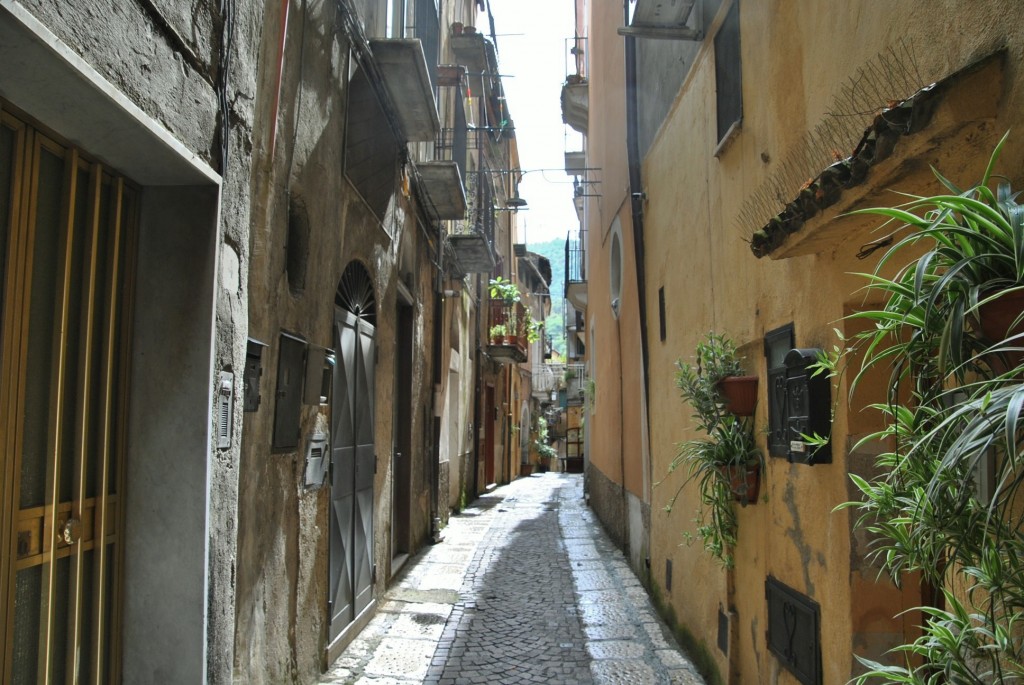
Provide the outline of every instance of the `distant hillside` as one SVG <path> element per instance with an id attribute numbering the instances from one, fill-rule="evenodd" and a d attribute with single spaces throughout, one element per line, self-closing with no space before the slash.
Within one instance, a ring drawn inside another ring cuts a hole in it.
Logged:
<path id="1" fill-rule="evenodd" d="M 564 308 L 565 258 L 565 239 L 561 238 L 539 243 L 530 242 L 526 245 L 528 250 L 546 257 L 550 261 L 552 272 L 552 282 L 550 286 L 552 301 L 552 307 L 551 314 L 546 323 L 546 329 L 556 351 L 564 357 L 565 353 Z"/>

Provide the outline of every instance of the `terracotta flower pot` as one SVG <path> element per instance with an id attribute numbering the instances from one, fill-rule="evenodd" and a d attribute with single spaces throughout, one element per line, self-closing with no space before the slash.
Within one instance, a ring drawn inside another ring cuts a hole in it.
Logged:
<path id="1" fill-rule="evenodd" d="M 737 416 L 752 416 L 756 407 L 758 388 L 758 376 L 730 376 L 721 380 L 718 385 L 719 391 L 726 400 L 726 409 Z"/>
<path id="2" fill-rule="evenodd" d="M 729 480 L 734 499 L 743 505 L 756 503 L 759 495 L 760 475 L 760 464 L 753 465 L 731 466 L 722 467 L 724 474 Z"/>
<path id="3" fill-rule="evenodd" d="M 1014 336 L 1020 336 L 1024 331 L 1024 291 L 1015 291 L 1004 294 L 993 300 L 982 305 L 978 311 L 978 316 L 981 332 L 992 344 L 997 344 Z M 1005 354 L 1006 360 L 1011 366 L 1019 366 L 1024 358 L 1024 353 L 1008 350 Z M 1024 347 L 1024 337 L 1009 341 L 1008 347 Z M 1000 362 L 994 368 L 999 371 L 1004 364 Z"/>

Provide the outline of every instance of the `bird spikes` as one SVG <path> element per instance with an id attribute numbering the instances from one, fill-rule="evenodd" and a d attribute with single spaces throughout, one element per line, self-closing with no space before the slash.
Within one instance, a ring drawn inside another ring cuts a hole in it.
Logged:
<path id="1" fill-rule="evenodd" d="M 742 234 L 748 241 L 808 185 L 808 179 L 816 179 L 823 169 L 852 155 L 853 149 L 874 117 L 893 104 L 904 101 L 925 85 L 911 43 L 903 38 L 861 66 L 838 88 L 823 119 L 790 148 L 769 176 L 744 202 L 736 219 Z"/>

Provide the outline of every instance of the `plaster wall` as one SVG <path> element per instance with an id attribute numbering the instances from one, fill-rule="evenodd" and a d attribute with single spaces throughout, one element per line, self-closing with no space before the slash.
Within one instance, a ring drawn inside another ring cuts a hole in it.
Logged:
<path id="1" fill-rule="evenodd" d="M 642 571 L 644 564 L 639 552 L 647 547 L 647 536 L 641 521 L 624 525 L 626 492 L 640 502 L 648 501 L 642 421 L 643 383 L 639 304 L 626 149 L 624 42 L 615 32 L 623 24 L 622 7 L 611 3 L 590 3 L 590 121 L 587 142 L 587 164 L 599 180 L 600 197 L 586 199 L 584 221 L 587 228 L 588 291 L 587 320 L 592 336 L 587 339 L 590 374 L 595 380 L 596 399 L 587 418 L 587 456 L 589 473 L 600 472 L 595 482 L 610 481 L 626 491 L 612 487 L 592 488 L 590 501 L 606 526 L 636 558 L 635 568 Z M 611 269 L 613 245 L 617 243 L 621 266 L 619 293 L 613 295 Z M 623 500 L 622 506 L 604 499 L 617 496 Z M 612 310 L 613 297 L 619 300 L 617 317 Z"/>
<path id="2" fill-rule="evenodd" d="M 247 205 L 245 184 L 255 78 L 252 47 L 258 43 L 259 23 L 254 20 L 256 2 L 233 2 L 232 62 L 226 93 L 231 131 L 226 143 L 230 168 L 223 169 L 217 88 L 222 67 L 218 54 L 224 17 L 216 2 L 151 8 L 134 2 L 105 8 L 89 1 L 3 0 L 0 21 L 6 32 L 11 16 L 30 22 L 43 51 L 30 61 L 31 72 L 13 69 L 0 76 L 0 92 L 47 126 L 143 185 L 130 404 L 126 498 L 131 520 L 125 533 L 125 633 L 122 639 L 124 678 L 134 681 L 222 682 L 229 677 L 233 626 L 234 531 L 238 444 L 223 450 L 214 449 L 211 408 L 215 387 L 214 369 L 239 370 L 244 359 Z M 18 80 L 34 72 L 33 90 L 20 92 Z M 151 645 L 157 642 L 181 647 L 153 655 Z M 241 405 L 236 405 L 232 433 L 239 435 Z M 169 559 L 167 551 L 177 547 L 181 554 Z M 3 41 L 11 49 L 10 33 Z"/>
<path id="3" fill-rule="evenodd" d="M 694 491 L 687 487 L 670 515 L 660 511 L 685 478 L 684 469 L 665 477 L 677 443 L 696 436 L 679 417 L 686 412 L 674 384 L 674 359 L 691 356 L 698 340 L 710 329 L 725 333 L 740 345 L 750 371 L 766 379 L 762 345 L 764 333 L 792 321 L 797 347 L 832 347 L 832 327 L 859 298 L 855 293 L 863 282 L 850 273 L 870 271 L 874 263 L 854 256 L 872 238 L 871 223 L 853 222 L 812 254 L 775 260 L 754 258 L 736 227 L 742 203 L 775 171 L 789 149 L 824 117 L 838 88 L 857 68 L 904 37 L 913 43 L 923 86 L 1006 44 L 1009 49 L 1006 85 L 997 119 L 968 141 L 940 141 L 891 175 L 897 189 L 920 193 L 934 188 L 927 179 L 929 162 L 958 182 L 971 183 L 1002 131 L 1020 125 L 1022 38 L 1019 3 L 987 2 L 973 6 L 969 17 L 950 2 L 845 3 L 842 7 L 812 8 L 779 1 L 740 5 L 744 108 L 743 128 L 718 159 L 712 155 L 716 145 L 713 31 L 705 43 L 643 165 L 648 311 L 657 312 L 659 287 L 666 292 L 667 340 L 651 339 L 651 441 L 653 481 L 666 480 L 651 493 L 651 578 L 703 655 L 730 682 L 797 682 L 766 649 L 765 577 L 771 575 L 821 604 L 823 682 L 846 682 L 854 672 L 853 649 L 878 657 L 891 642 L 914 637 L 905 619 L 892 619 L 899 609 L 920 601 L 880 581 L 854 557 L 848 515 L 832 508 L 851 497 L 847 474 L 868 456 L 848 454 L 851 432 L 862 433 L 872 425 L 858 410 L 874 398 L 862 398 L 851 407 L 842 402 L 833 427 L 833 464 L 808 467 L 769 457 L 759 504 L 738 509 L 739 533 L 735 571 L 724 572 L 698 546 L 680 547 L 680 531 L 693 531 Z M 1016 138 L 1002 156 L 1005 173 L 1018 182 L 1024 170 L 1018 161 L 1024 140 Z M 719 609 L 732 614 L 728 657 L 715 647 Z M 660 573 L 671 558 L 676 578 L 702 578 L 701 584 L 675 582 L 669 592 Z M 767 423 L 764 387 L 754 424 Z M 878 192 L 864 204 L 897 201 Z M 957 148 L 955 159 L 941 152 L 943 144 Z M 600 288 L 591 288 L 591 301 L 600 296 Z M 724 2 L 716 26 L 730 5 Z M 942 50 L 932 49 L 941 35 Z"/>
<path id="4" fill-rule="evenodd" d="M 306 339 L 311 346 L 333 347 L 332 330 L 336 294 L 342 274 L 352 260 L 360 262 L 371 276 L 376 306 L 374 398 L 377 467 L 374 481 L 373 544 L 376 572 L 375 596 L 380 597 L 391 574 L 392 460 L 395 431 L 393 397 L 395 384 L 397 281 L 401 278 L 412 293 L 413 364 L 411 377 L 398 380 L 410 388 L 413 410 L 408 427 L 413 452 L 402 457 L 411 460 L 410 551 L 414 553 L 428 536 L 431 517 L 432 444 L 435 439 L 433 409 L 434 268 L 428 255 L 436 248 L 428 225 L 417 226 L 413 197 L 404 190 L 396 166 L 393 192 L 381 217 L 372 212 L 345 175 L 344 144 L 350 59 L 337 2 L 312 2 L 289 10 L 281 83 L 277 83 L 278 40 L 282 19 L 279 4 L 267 3 L 263 20 L 266 37 L 261 46 L 256 133 L 253 143 L 252 218 L 248 335 L 269 344 L 263 355 L 262 403 L 257 412 L 246 414 L 238 502 L 237 627 L 234 634 L 233 678 L 241 683 L 314 682 L 327 664 L 329 527 L 329 487 L 304 485 L 306 451 L 310 435 L 330 428 L 330 406 L 302 406 L 298 448 L 284 451 L 272 450 L 279 334 L 282 330 Z M 280 109 L 272 107 L 280 88 Z"/>

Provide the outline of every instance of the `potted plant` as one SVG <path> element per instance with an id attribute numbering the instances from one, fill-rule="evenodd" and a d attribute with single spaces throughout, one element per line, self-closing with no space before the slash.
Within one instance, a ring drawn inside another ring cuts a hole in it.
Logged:
<path id="1" fill-rule="evenodd" d="M 506 334 L 506 327 L 502 324 L 497 324 L 490 327 L 489 334 L 491 345 L 499 345 L 504 344 L 504 338 Z"/>
<path id="2" fill-rule="evenodd" d="M 695 483 L 699 491 L 699 506 L 696 519 L 704 548 L 728 567 L 732 565 L 731 549 L 736 543 L 737 521 L 733 505 L 737 501 L 744 505 L 756 502 L 759 494 L 760 476 L 763 466 L 763 454 L 757 445 L 751 419 L 738 416 L 727 409 L 727 402 L 721 393 L 719 382 L 725 377 L 737 375 L 742 371 L 734 343 L 726 337 L 712 332 L 697 346 L 694 362 L 677 361 L 676 383 L 683 399 L 693 410 L 692 417 L 701 436 L 681 443 L 669 468 L 670 472 L 685 464 L 688 476 L 669 504 L 669 510 L 684 486 Z"/>
<path id="3" fill-rule="evenodd" d="M 925 620 L 921 637 L 892 651 L 910 657 L 902 667 L 861 660 L 868 669 L 856 681 L 932 682 L 934 674 L 944 674 L 943 682 L 1011 682 L 1024 678 L 1024 643 L 1013 637 L 1024 619 L 1024 512 L 1020 505 L 1024 491 L 1024 366 L 1020 361 L 1022 303 L 1014 301 L 1024 289 L 1024 210 L 1005 181 L 991 188 L 994 166 L 1006 141 L 1005 135 L 993 152 L 979 184 L 962 190 L 936 172 L 947 193 L 913 199 L 899 207 L 862 210 L 899 223 L 892 235 L 900 236 L 885 252 L 873 273 L 863 275 L 880 305 L 851 315 L 871 325 L 845 342 L 847 360 L 851 351 L 863 352 L 850 392 L 871 368 L 891 369 L 884 400 L 873 405 L 884 418 L 884 427 L 863 440 L 889 446 L 877 459 L 872 476 L 850 475 L 860 497 L 841 506 L 857 513 L 856 525 L 873 535 L 872 556 L 895 581 L 908 577 L 940 590 L 945 607 L 923 606 Z M 881 275 L 885 266 L 897 266 L 894 277 Z M 1000 315 L 992 311 L 1009 303 L 1009 313 Z"/>
<path id="4" fill-rule="evenodd" d="M 905 361 L 892 370 L 899 377 L 916 379 L 914 390 L 930 397 L 940 387 L 935 379 L 950 374 L 959 385 L 974 373 L 1002 372 L 1019 362 L 1024 340 L 1019 327 L 1024 309 L 1024 205 L 1018 204 L 1008 182 L 999 182 L 994 190 L 989 187 L 995 165 L 1009 134 L 1000 140 L 979 183 L 963 191 L 936 171 L 935 176 L 950 192 L 933 196 L 912 196 L 913 200 L 895 208 L 870 208 L 853 213 L 880 215 L 900 225 L 892 234 L 903 233 L 885 252 L 873 274 L 863 274 L 869 281 L 867 289 L 887 297 L 884 309 L 855 315 L 872 321 L 877 327 L 865 341 L 865 347 L 873 352 L 881 346 L 890 353 L 886 359 L 877 354 L 868 354 L 865 368 L 896 358 Z M 884 266 L 901 261 L 910 252 L 906 262 L 891 279 L 879 274 Z M 913 333 L 890 346 L 887 341 L 904 333 Z"/>
<path id="5" fill-rule="evenodd" d="M 517 285 L 499 276 L 489 281 L 488 291 L 491 298 L 500 300 L 507 304 L 512 304 L 520 302 L 521 298 L 521 294 Z"/>

